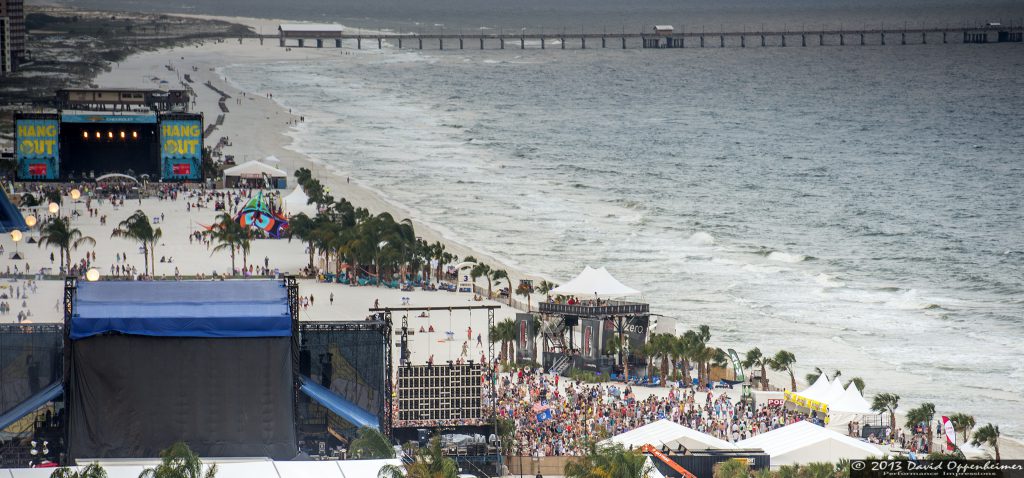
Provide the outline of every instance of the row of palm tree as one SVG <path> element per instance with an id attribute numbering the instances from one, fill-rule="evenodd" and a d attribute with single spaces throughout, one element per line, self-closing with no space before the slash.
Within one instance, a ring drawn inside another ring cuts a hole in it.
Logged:
<path id="1" fill-rule="evenodd" d="M 649 376 L 657 372 L 663 386 L 669 376 L 680 375 L 684 383 L 692 383 L 691 369 L 696 368 L 698 385 L 705 387 L 710 381 L 712 367 L 725 367 L 729 358 L 723 349 L 709 345 L 711 334 L 708 325 L 701 325 L 695 330 L 689 330 L 682 335 L 651 333 L 642 349 L 634 352 L 643 357 L 648 358 Z M 620 329 L 618 345 L 611 343 L 614 351 L 618 353 L 626 374 L 628 374 L 628 360 L 623 360 L 622 353 L 625 348 L 625 334 Z M 655 370 L 655 364 L 659 362 L 660 366 Z"/>

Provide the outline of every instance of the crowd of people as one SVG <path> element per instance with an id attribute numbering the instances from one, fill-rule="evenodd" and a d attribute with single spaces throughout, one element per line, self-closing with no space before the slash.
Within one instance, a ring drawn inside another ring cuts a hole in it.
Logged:
<path id="1" fill-rule="evenodd" d="M 735 401 L 727 394 L 689 388 L 670 387 L 667 397 L 637 397 L 630 386 L 613 384 L 590 384 L 572 381 L 559 388 L 560 377 L 531 369 L 521 369 L 499 380 L 497 411 L 499 417 L 514 420 L 516 424 L 515 452 L 537 456 L 577 456 L 585 453 L 587 444 L 595 440 L 616 435 L 662 419 L 667 419 L 726 441 L 735 442 L 802 420 L 819 420 L 779 406 L 753 406 L 750 402 Z"/>

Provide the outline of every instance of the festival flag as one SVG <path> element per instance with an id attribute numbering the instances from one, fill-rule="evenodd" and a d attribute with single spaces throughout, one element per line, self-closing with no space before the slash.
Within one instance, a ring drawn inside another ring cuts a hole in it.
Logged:
<path id="1" fill-rule="evenodd" d="M 956 438 L 955 429 L 951 420 L 946 416 L 941 417 L 944 433 L 946 437 L 946 447 L 947 451 L 954 451 L 956 448 Z"/>
<path id="2" fill-rule="evenodd" d="M 536 416 L 538 423 L 539 423 L 543 422 L 552 418 L 552 414 L 550 409 L 548 409 L 541 412 L 536 415 Z"/>

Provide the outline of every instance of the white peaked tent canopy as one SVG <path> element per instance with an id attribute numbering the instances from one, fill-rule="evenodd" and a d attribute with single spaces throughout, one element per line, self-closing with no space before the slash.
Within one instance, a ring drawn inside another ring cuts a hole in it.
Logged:
<path id="1" fill-rule="evenodd" d="M 304 192 L 301 186 L 297 186 L 293 192 L 282 198 L 282 207 L 289 216 L 304 213 L 308 216 L 313 217 L 316 213 L 316 206 L 308 203 L 309 198 Z"/>
<path id="2" fill-rule="evenodd" d="M 806 389 L 796 393 L 799 395 L 809 399 L 820 401 L 830 388 L 830 382 L 823 372 L 814 383 Z"/>
<path id="3" fill-rule="evenodd" d="M 246 162 L 236 166 L 226 169 L 223 173 L 225 177 L 261 178 L 265 174 L 270 177 L 275 178 L 288 176 L 284 171 L 256 160 Z"/>
<path id="4" fill-rule="evenodd" d="M 864 421 L 865 417 L 878 414 L 873 411 L 854 383 L 851 383 L 841 396 L 829 402 L 829 420 L 828 429 L 844 434 L 849 432 L 849 423 L 853 421 L 860 422 Z"/>
<path id="5" fill-rule="evenodd" d="M 877 414 L 871 409 L 870 405 L 864 398 L 853 382 L 847 388 L 843 395 L 829 403 L 829 407 L 830 411 L 837 411 L 850 412 L 869 415 Z"/>
<path id="6" fill-rule="evenodd" d="M 830 405 L 844 394 L 845 390 L 840 380 L 836 377 L 830 384 L 828 389 L 819 400 L 820 401 Z"/>
<path id="7" fill-rule="evenodd" d="M 576 277 L 568 282 L 552 290 L 552 294 L 559 295 L 574 295 L 584 297 L 616 297 L 640 295 L 641 292 L 623 284 L 616 279 L 603 267 L 596 269 L 586 266 L 584 270 Z"/>
<path id="8" fill-rule="evenodd" d="M 647 444 L 660 448 L 664 445 L 674 450 L 681 444 L 689 450 L 731 450 L 736 448 L 733 444 L 706 434 L 697 431 L 666 419 L 662 419 L 644 426 L 628 431 L 610 438 L 601 443 L 605 444 L 616 443 L 621 444 L 628 450 L 631 446 L 635 449 Z"/>
<path id="9" fill-rule="evenodd" d="M 775 468 L 783 465 L 804 464 L 814 462 L 836 462 L 842 459 L 865 459 L 869 457 L 883 457 L 883 451 L 875 446 L 805 421 L 802 421 L 737 442 L 736 446 L 743 449 L 762 449 L 770 456 L 771 466 Z"/>

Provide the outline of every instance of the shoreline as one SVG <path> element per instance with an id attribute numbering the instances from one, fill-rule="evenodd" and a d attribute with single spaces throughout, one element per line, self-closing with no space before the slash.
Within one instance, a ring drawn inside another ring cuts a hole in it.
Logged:
<path id="1" fill-rule="evenodd" d="M 486 262 L 503 265 L 515 278 L 543 278 L 537 275 L 527 273 L 446 235 L 429 224 L 409 216 L 411 212 L 390 199 L 383 193 L 362 185 L 357 177 L 353 182 L 342 181 L 344 174 L 332 171 L 328 165 L 292 148 L 296 140 L 295 135 L 302 126 L 290 125 L 286 122 L 301 117 L 301 112 L 291 112 L 279 98 L 270 99 L 253 92 L 256 96 L 246 95 L 247 104 L 255 107 L 232 108 L 225 118 L 225 124 L 208 140 L 212 145 L 219 136 L 228 136 L 234 139 L 245 138 L 246 145 L 241 140 L 224 152 L 236 155 L 236 161 L 241 164 L 241 158 L 258 159 L 271 154 L 279 157 L 290 176 L 298 167 L 307 167 L 338 197 L 344 197 L 360 207 L 365 207 L 374 213 L 389 212 L 398 218 L 411 217 L 417 227 L 417 234 L 430 242 L 438 240 L 445 244 L 449 251 L 462 257 L 473 255 Z M 196 54 L 200 71 L 191 73 L 196 80 L 197 109 L 206 113 L 209 121 L 217 116 L 216 94 L 201 84 L 208 80 L 234 97 L 241 91 L 231 78 L 223 76 L 224 69 L 241 63 L 262 63 L 278 61 L 314 63 L 318 59 L 336 55 L 339 50 L 333 49 L 315 50 L 309 49 L 287 52 L 270 45 L 258 46 L 258 40 L 249 38 L 239 44 L 230 38 L 222 44 L 203 45 Z M 159 75 L 168 73 L 159 61 L 161 57 L 183 58 L 181 62 L 188 63 L 196 49 L 184 48 L 172 48 L 132 55 L 116 69 L 98 75 L 92 82 L 107 86 L 130 86 L 126 84 L 116 85 L 108 81 L 123 76 L 126 82 L 138 87 L 138 76 L 127 75 L 121 70 L 130 70 L 136 61 L 143 61 L 143 68 L 156 67 L 146 71 Z M 265 25 L 272 20 L 196 15 L 177 15 L 216 19 L 249 25 L 248 20 L 260 22 Z M 241 61 L 234 61 L 240 57 L 231 55 L 233 63 L 224 65 L 216 60 L 225 58 L 225 53 L 240 53 Z M 290 186 L 281 192 L 286 194 L 294 189 L 294 178 Z M 1024 450 L 1024 444 L 1013 438 L 1003 438 L 1018 443 Z M 341 53 L 355 51 L 345 47 Z M 305 55 L 304 61 L 299 55 Z"/>

